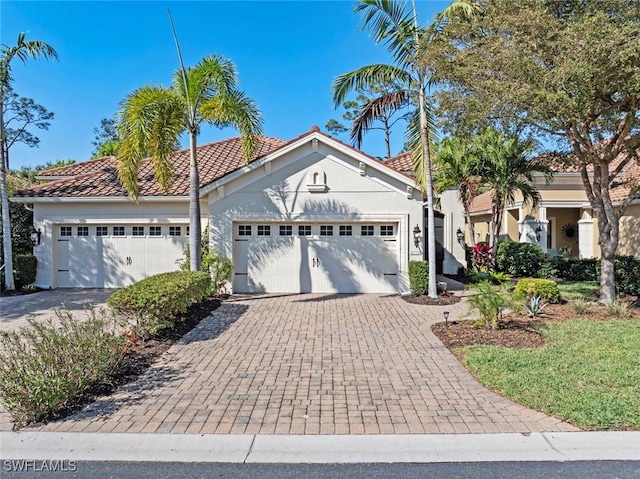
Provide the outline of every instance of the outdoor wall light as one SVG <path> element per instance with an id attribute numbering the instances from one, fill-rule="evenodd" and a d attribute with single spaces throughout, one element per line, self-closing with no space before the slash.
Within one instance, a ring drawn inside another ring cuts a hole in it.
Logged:
<path id="1" fill-rule="evenodd" d="M 41 229 L 36 230 L 32 225 L 30 232 L 30 238 L 33 245 L 35 247 L 41 244 L 41 236 L 42 234 Z"/>
<path id="2" fill-rule="evenodd" d="M 413 232 L 414 244 L 416 248 L 418 247 L 420 243 L 421 233 L 421 229 L 420 229 L 418 224 L 417 223 L 413 230 Z"/>
<path id="3" fill-rule="evenodd" d="M 443 315 L 445 319 L 445 324 L 447 328 L 448 326 L 448 318 L 450 313 L 448 312 L 450 311 L 445 311 L 444 310 Z"/>
<path id="4" fill-rule="evenodd" d="M 456 232 L 456 234 L 457 240 L 459 244 L 464 245 L 464 233 L 461 229 L 460 227 L 459 227 Z"/>
<path id="5" fill-rule="evenodd" d="M 537 228 L 535 229 L 536 237 L 536 241 L 540 241 L 541 237 L 542 227 L 538 224 Z"/>

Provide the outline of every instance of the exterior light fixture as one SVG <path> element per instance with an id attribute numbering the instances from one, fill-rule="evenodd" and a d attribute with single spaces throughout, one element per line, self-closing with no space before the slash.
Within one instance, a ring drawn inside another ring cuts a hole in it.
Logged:
<path id="1" fill-rule="evenodd" d="M 30 232 L 30 238 L 33 246 L 35 247 L 41 244 L 41 236 L 42 234 L 41 229 L 36 230 L 32 225 Z"/>
<path id="2" fill-rule="evenodd" d="M 444 310 L 443 315 L 445 319 L 445 324 L 447 328 L 448 326 L 448 318 L 450 313 L 448 312 L 450 311 L 445 311 Z"/>
<path id="3" fill-rule="evenodd" d="M 536 241 L 540 241 L 541 237 L 542 228 L 541 228 L 540 224 L 538 224 L 536 230 L 535 228 L 536 237 Z"/>
<path id="4" fill-rule="evenodd" d="M 464 233 L 461 229 L 460 227 L 459 227 L 456 232 L 456 234 L 457 240 L 459 244 L 464 245 Z"/>
<path id="5" fill-rule="evenodd" d="M 420 243 L 421 233 L 421 229 L 420 229 L 418 224 L 417 223 L 413 230 L 413 232 L 414 244 L 416 248 L 418 247 Z"/>

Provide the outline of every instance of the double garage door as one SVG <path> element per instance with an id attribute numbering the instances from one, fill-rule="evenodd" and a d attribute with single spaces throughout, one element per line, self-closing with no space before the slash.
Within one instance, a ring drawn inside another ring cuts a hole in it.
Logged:
<path id="1" fill-rule="evenodd" d="M 394 223 L 234 223 L 234 265 L 233 292 L 307 292 L 330 293 L 396 293 L 398 288 L 399 256 L 398 225 Z"/>
<path id="2" fill-rule="evenodd" d="M 181 261 L 184 257 L 184 249 L 188 242 L 187 225 L 122 225 L 111 224 L 107 225 L 57 225 L 56 258 L 58 287 L 96 287 L 117 288 L 126 286 L 152 275 L 179 269 Z"/>

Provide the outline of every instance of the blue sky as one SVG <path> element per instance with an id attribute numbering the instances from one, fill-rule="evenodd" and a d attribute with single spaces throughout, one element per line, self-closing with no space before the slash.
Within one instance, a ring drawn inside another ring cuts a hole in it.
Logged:
<path id="1" fill-rule="evenodd" d="M 12 63 L 15 91 L 34 100 L 56 114 L 48 131 L 32 130 L 41 140 L 39 148 L 29 148 L 18 145 L 11 149 L 11 169 L 63 159 L 87 160 L 92 150 L 93 130 L 103 117 L 112 117 L 124 96 L 145 84 L 168 85 L 178 62 L 167 13 L 171 9 L 186 66 L 194 65 L 204 56 L 214 53 L 229 57 L 237 65 L 241 89 L 254 99 L 263 113 L 266 136 L 290 139 L 317 125 L 322 129 L 330 118 L 341 118 L 342 111 L 333 109 L 330 87 L 335 76 L 368 64 L 391 62 L 384 45 L 376 45 L 367 32 L 361 29 L 361 16 L 353 12 L 354 1 L 176 1 L 168 2 L 146 1 L 5 1 L 0 2 L 0 38 L 2 43 L 14 45 L 19 32 L 28 32 L 27 38 L 45 41 L 56 49 L 60 57 L 58 62 L 44 60 Z M 450 1 L 424 1 L 417 1 L 420 23 L 426 23 Z M 206 128 L 200 133 L 200 144 L 235 136 L 235 131 Z M 373 155 L 384 155 L 383 138 L 372 133 L 365 141 L 362 149 Z M 402 144 L 402 131 L 398 128 L 393 143 L 393 152 L 397 154 Z"/>

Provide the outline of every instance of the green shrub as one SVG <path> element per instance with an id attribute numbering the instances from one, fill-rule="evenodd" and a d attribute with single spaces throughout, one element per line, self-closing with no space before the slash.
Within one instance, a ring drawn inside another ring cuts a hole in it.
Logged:
<path id="1" fill-rule="evenodd" d="M 211 277 L 211 287 L 210 294 L 220 293 L 225 287 L 231 276 L 233 269 L 233 265 L 232 260 L 220 254 L 216 251 L 210 248 L 208 237 L 208 227 L 202 232 L 201 245 L 201 260 L 200 271 L 204 271 L 209 273 Z M 181 271 L 190 271 L 190 250 L 188 245 L 185 249 L 185 256 L 181 266 Z"/>
<path id="2" fill-rule="evenodd" d="M 503 309 L 510 307 L 512 303 L 508 288 L 506 284 L 495 286 L 485 279 L 471 288 L 475 290 L 475 293 L 467 297 L 467 301 L 470 307 L 468 314 L 476 311 L 480 314 L 480 318 L 479 322 L 488 328 L 499 329 L 498 320 Z"/>
<path id="3" fill-rule="evenodd" d="M 574 312 L 578 314 L 585 314 L 590 312 L 592 305 L 593 304 L 583 297 L 577 297 L 571 302 L 571 306 Z"/>
<path id="4" fill-rule="evenodd" d="M 579 258 L 560 255 L 549 259 L 551 265 L 556 272 L 555 277 L 572 281 L 595 281 L 599 280 L 599 260 L 594 258 Z"/>
<path id="5" fill-rule="evenodd" d="M 413 293 L 417 295 L 425 294 L 428 288 L 429 281 L 428 270 L 428 263 L 425 261 L 411 260 L 409 263 L 409 275 L 410 287 Z"/>
<path id="6" fill-rule="evenodd" d="M 560 291 L 556 282 L 550 279 L 532 278 L 523 278 L 518 281 L 513 293 L 515 298 L 522 299 L 532 296 L 539 296 L 545 299 L 551 303 L 559 303 L 561 300 L 561 296 Z"/>
<path id="7" fill-rule="evenodd" d="M 136 321 L 137 325 L 137 332 L 143 337 L 149 337 L 166 328 L 173 327 L 177 318 L 186 312 L 189 306 L 193 303 L 201 301 L 208 295 L 211 285 L 211 280 L 208 274 L 204 272 L 175 271 L 152 276 L 116 292 L 107 300 L 107 304 L 117 312 Z"/>
<path id="8" fill-rule="evenodd" d="M 529 243 L 507 242 L 501 242 L 498 246 L 496 265 L 498 270 L 513 276 L 524 277 L 538 277 L 541 268 L 545 260 L 545 256 L 541 248 L 537 245 Z"/>
<path id="9" fill-rule="evenodd" d="M 57 412 L 74 405 L 86 390 L 117 371 L 123 358 L 127 340 L 118 334 L 114 317 L 109 317 L 103 312 L 99 314 L 92 310 L 86 320 L 73 319 L 70 311 L 57 311 L 59 325 L 51 321 L 37 322 L 33 317 L 29 319 L 29 325 L 17 331 L 1 332 L 0 340 L 0 401 L 10 413 L 14 423 L 14 429 L 55 416 Z"/>
<path id="10" fill-rule="evenodd" d="M 640 296 L 640 260 L 632 256 L 624 256 L 620 255 L 615 257 L 615 275 L 616 285 L 620 294 Z"/>
<path id="11" fill-rule="evenodd" d="M 37 266 L 37 260 L 35 256 L 31 254 L 19 254 L 14 257 L 14 266 L 15 276 L 14 278 L 16 289 L 20 289 L 35 282 Z"/>

